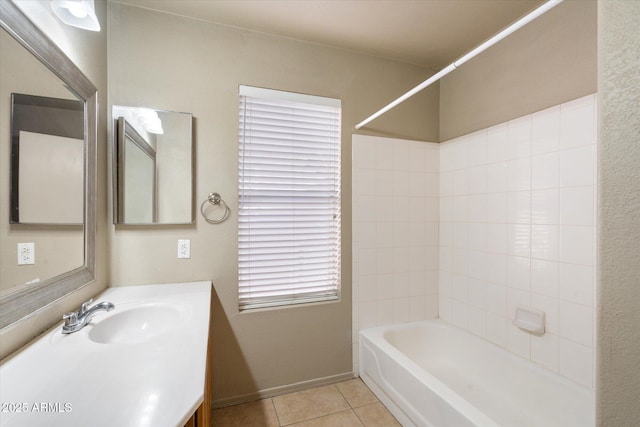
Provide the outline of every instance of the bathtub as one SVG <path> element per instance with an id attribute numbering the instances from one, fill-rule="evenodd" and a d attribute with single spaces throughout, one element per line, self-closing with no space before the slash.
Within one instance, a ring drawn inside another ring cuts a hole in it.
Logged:
<path id="1" fill-rule="evenodd" d="M 472 426 L 493 427 L 589 427 L 595 425 L 595 400 L 593 390 L 575 384 L 503 349 L 462 330 L 437 320 L 365 329 L 359 335 L 360 376 L 403 426 L 448 427 L 468 427 Z"/>

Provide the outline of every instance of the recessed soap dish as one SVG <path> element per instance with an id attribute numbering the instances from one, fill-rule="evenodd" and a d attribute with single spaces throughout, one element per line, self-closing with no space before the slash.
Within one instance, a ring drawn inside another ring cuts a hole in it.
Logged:
<path id="1" fill-rule="evenodd" d="M 516 308 L 513 324 L 521 329 L 534 334 L 545 334 L 545 313 L 542 311 L 520 306 Z"/>

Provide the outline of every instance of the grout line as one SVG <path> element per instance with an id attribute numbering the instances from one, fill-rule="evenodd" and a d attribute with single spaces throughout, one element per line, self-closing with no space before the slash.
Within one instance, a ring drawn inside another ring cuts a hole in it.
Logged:
<path id="1" fill-rule="evenodd" d="M 273 398 L 268 398 L 271 402 L 276 418 L 276 419 L 278 426 L 282 426 L 278 412 L 276 406 L 275 408 L 275 403 Z"/>
<path id="2" fill-rule="evenodd" d="M 352 409 L 352 411 L 355 415 L 358 420 L 359 420 L 362 425 L 362 426 L 366 427 L 366 425 L 364 421 L 365 420 L 362 420 L 356 411 Z"/>
<path id="3" fill-rule="evenodd" d="M 314 420 L 318 419 L 332 415 L 342 412 L 349 411 L 353 412 L 356 416 L 357 418 L 357 415 L 353 409 L 349 408 L 348 409 L 344 409 L 333 412 L 327 413 L 314 417 L 306 419 L 294 423 L 283 425 L 285 424 L 280 424 L 280 427 L 290 427 L 294 426 Z"/>
<path id="4" fill-rule="evenodd" d="M 352 406 L 350 401 L 347 398 L 340 388 L 340 387 L 337 386 L 338 383 L 336 383 L 335 386 L 336 388 L 339 392 L 348 405 L 351 410 L 353 410 L 353 406 Z M 350 379 L 349 381 L 351 381 Z"/>

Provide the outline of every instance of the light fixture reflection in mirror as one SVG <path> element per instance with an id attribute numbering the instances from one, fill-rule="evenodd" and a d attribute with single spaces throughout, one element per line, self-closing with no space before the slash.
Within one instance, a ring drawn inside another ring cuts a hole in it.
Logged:
<path id="1" fill-rule="evenodd" d="M 51 0 L 51 7 L 57 17 L 63 22 L 68 25 L 91 31 L 100 31 L 100 26 L 95 11 L 94 0 Z"/>
<path id="2" fill-rule="evenodd" d="M 182 113 L 138 107 L 130 107 L 113 105 L 112 112 L 114 127 L 113 156 L 114 224 L 141 225 L 164 224 L 193 224 L 192 115 L 188 113 Z"/>

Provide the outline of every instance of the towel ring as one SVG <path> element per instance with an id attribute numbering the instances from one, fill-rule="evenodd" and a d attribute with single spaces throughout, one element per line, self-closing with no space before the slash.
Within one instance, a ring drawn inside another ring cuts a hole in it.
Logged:
<path id="1" fill-rule="evenodd" d="M 221 197 L 219 193 L 214 192 L 209 194 L 207 198 L 201 205 L 200 210 L 205 220 L 209 223 L 213 224 L 217 224 L 222 222 L 227 219 L 230 213 L 230 209 L 226 203 Z M 214 205 L 218 205 L 222 204 L 225 210 L 223 215 L 219 218 L 215 219 L 212 219 L 207 216 L 205 212 L 205 205 L 208 203 Z"/>

